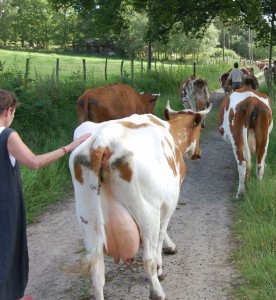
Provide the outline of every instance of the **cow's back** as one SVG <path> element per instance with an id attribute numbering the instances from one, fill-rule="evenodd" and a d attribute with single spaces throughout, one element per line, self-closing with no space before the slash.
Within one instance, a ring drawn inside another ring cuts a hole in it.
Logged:
<path id="1" fill-rule="evenodd" d="M 109 85 L 85 91 L 85 92 L 82 98 L 83 105 L 88 104 L 88 120 L 98 123 L 109 120 L 118 119 L 128 116 L 136 112 L 137 103 L 139 94 L 131 87 L 125 84 L 113 84 Z"/>

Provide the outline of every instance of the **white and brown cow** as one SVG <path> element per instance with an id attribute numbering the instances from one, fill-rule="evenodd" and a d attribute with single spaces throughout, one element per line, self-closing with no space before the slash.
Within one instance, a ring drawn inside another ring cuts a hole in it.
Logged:
<path id="1" fill-rule="evenodd" d="M 151 114 L 135 115 L 126 118 L 99 123 L 85 122 L 76 129 L 75 137 L 88 132 L 92 133 L 91 137 L 74 150 L 70 157 L 69 163 L 75 192 L 77 216 L 83 236 L 87 253 L 83 267 L 90 275 L 95 291 L 95 300 L 104 300 L 103 289 L 105 283 L 104 262 L 104 255 L 112 256 L 117 264 L 121 258 L 125 264 L 131 263 L 141 245 L 143 245 L 143 263 L 150 285 L 150 298 L 163 300 L 166 298 L 159 281 L 162 276 L 162 247 L 176 248 L 175 244 L 171 241 L 167 234 L 167 227 L 178 201 L 180 186 L 185 177 L 186 167 L 183 157 L 185 155 L 194 160 L 201 157 L 199 142 L 202 118 L 210 111 L 211 106 L 205 111 L 196 113 L 190 110 L 176 111 L 171 110 L 168 102 L 165 112 L 167 122 Z"/>
<path id="2" fill-rule="evenodd" d="M 219 131 L 224 139 L 232 145 L 233 150 L 237 163 L 239 178 L 239 184 L 236 198 L 245 193 L 245 180 L 249 177 L 251 168 L 251 158 L 252 154 L 256 154 L 256 167 L 258 179 L 262 179 L 264 173 L 265 161 L 269 140 L 269 135 L 272 129 L 273 125 L 271 102 L 267 95 L 261 93 L 245 85 L 243 88 L 235 90 L 232 94 L 226 96 L 220 106 L 219 121 Z"/>
<path id="3" fill-rule="evenodd" d="M 184 80 L 181 85 L 179 90 L 181 101 L 185 109 L 191 109 L 195 112 L 204 110 L 209 106 L 210 102 L 210 97 L 208 89 L 208 83 L 205 79 L 194 76 L 190 76 L 190 77 Z M 205 127 L 205 118 L 203 118 L 202 125 L 202 127 Z"/>

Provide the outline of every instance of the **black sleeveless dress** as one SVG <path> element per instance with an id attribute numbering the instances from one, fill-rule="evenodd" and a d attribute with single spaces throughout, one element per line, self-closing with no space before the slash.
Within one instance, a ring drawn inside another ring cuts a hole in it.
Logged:
<path id="1" fill-rule="evenodd" d="M 26 226 L 24 202 L 19 164 L 17 161 L 14 167 L 12 166 L 7 148 L 8 137 L 14 130 L 10 128 L 5 128 L 0 135 L 0 300 L 13 300 L 22 298 L 27 284 L 29 267 L 27 245 Z"/>

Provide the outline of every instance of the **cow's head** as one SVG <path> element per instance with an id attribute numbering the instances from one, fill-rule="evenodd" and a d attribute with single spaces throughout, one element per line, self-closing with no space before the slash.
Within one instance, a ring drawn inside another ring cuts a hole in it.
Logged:
<path id="1" fill-rule="evenodd" d="M 203 110 L 208 107 L 210 97 L 208 89 L 208 84 L 207 80 L 201 78 L 197 78 L 195 79 L 190 81 L 189 84 L 189 98 L 190 102 L 194 102 L 194 107 L 196 111 L 200 111 Z"/>
<path id="2" fill-rule="evenodd" d="M 153 113 L 155 104 L 157 100 L 160 95 L 160 92 L 159 94 L 155 93 L 152 94 L 148 93 L 141 92 L 140 95 L 140 97 L 142 101 L 142 107 L 140 107 L 141 111 L 140 113 L 144 113 L 145 114 L 149 113 Z"/>
<path id="3" fill-rule="evenodd" d="M 259 89 L 259 85 L 258 81 L 256 77 L 251 75 L 246 75 L 243 82 L 245 86 L 246 85 L 249 86 L 253 89 L 255 90 Z"/>
<path id="4" fill-rule="evenodd" d="M 202 111 L 196 112 L 189 109 L 178 111 L 174 111 L 170 106 L 169 99 L 164 112 L 166 118 L 170 124 L 170 129 L 171 133 L 174 138 L 175 143 L 179 148 L 183 154 L 187 155 L 191 159 L 196 159 L 201 158 L 201 151 L 199 146 L 199 142 L 201 130 L 201 124 L 202 120 L 210 111 L 212 107 L 211 103 L 208 108 Z"/>

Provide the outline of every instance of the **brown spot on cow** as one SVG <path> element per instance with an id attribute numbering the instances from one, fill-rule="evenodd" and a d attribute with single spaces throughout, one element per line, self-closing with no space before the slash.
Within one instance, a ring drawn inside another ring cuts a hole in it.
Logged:
<path id="1" fill-rule="evenodd" d="M 172 155 L 167 155 L 166 151 L 166 147 L 167 148 L 165 143 L 162 140 L 162 147 L 164 151 L 164 154 L 167 160 L 168 164 L 172 171 L 175 177 L 176 176 L 177 176 L 176 164 L 174 158 L 173 159 Z"/>
<path id="2" fill-rule="evenodd" d="M 125 127 L 131 129 L 138 129 L 144 127 L 146 127 L 151 126 L 149 124 L 145 123 L 140 124 L 136 124 L 131 122 L 123 121 L 119 122 L 121 124 Z"/>
<path id="3" fill-rule="evenodd" d="M 131 181 L 133 172 L 131 168 L 129 163 L 129 159 L 131 155 L 131 153 L 127 153 L 129 154 L 123 155 L 112 162 L 112 166 L 111 164 L 112 169 L 116 169 L 119 171 L 120 175 L 121 178 L 126 181 L 129 182 Z"/>
<path id="4" fill-rule="evenodd" d="M 183 182 L 186 172 L 186 168 L 185 159 L 184 161 L 183 156 L 180 150 L 178 149 L 177 148 L 175 152 L 176 154 L 176 160 L 179 164 L 180 180 L 179 184 L 181 184 Z"/>
<path id="5" fill-rule="evenodd" d="M 159 121 L 159 120 L 152 116 L 149 116 L 150 121 L 155 124 L 159 126 L 164 127 L 164 124 Z"/>
<path id="6" fill-rule="evenodd" d="M 83 174 L 82 168 L 80 164 L 75 162 L 74 165 L 74 171 L 76 180 L 80 182 L 82 184 L 84 183 Z"/>

